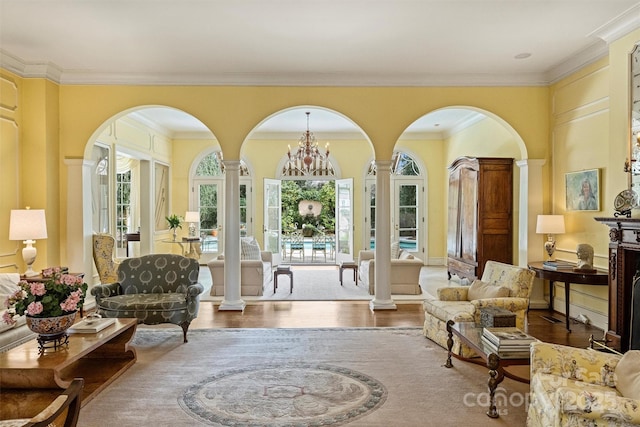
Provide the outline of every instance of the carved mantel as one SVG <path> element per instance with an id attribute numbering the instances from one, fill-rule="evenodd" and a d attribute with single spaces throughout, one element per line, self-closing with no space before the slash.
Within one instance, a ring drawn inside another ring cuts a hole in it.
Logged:
<path id="1" fill-rule="evenodd" d="M 633 283 L 634 276 L 640 264 L 640 218 L 630 218 L 596 217 L 595 220 L 609 226 L 609 286 L 608 329 L 605 334 L 607 345 L 623 352 L 629 349 L 631 326 L 631 307 Z"/>

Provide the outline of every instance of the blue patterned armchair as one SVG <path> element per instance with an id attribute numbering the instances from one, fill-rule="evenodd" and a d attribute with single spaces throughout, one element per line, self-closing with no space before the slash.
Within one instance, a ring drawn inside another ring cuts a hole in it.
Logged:
<path id="1" fill-rule="evenodd" d="M 197 260 L 173 254 L 154 254 L 125 260 L 118 266 L 118 282 L 98 285 L 90 290 L 96 299 L 97 313 L 104 317 L 115 318 L 137 318 L 139 323 L 149 324 L 172 323 L 182 327 L 184 342 L 187 343 L 187 332 L 191 321 L 198 316 L 199 296 L 204 290 L 202 284 L 198 283 L 199 265 Z"/>

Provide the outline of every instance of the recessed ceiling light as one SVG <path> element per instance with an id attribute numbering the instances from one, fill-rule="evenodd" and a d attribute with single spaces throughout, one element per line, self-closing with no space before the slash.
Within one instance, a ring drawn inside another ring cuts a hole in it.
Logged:
<path id="1" fill-rule="evenodd" d="M 518 54 L 513 58 L 518 59 L 525 59 L 530 57 L 531 55 L 531 53 L 525 52 Z"/>

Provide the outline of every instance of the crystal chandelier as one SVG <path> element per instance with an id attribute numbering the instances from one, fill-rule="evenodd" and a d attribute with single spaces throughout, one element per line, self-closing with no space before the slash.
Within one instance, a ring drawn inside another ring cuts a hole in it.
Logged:
<path id="1" fill-rule="evenodd" d="M 303 134 L 298 143 L 298 148 L 296 152 L 292 154 L 290 144 L 288 147 L 288 152 L 289 164 L 294 166 L 296 168 L 300 169 L 304 172 L 308 173 L 316 169 L 322 168 L 329 155 L 329 145 L 328 141 L 325 147 L 326 153 L 321 153 L 318 148 L 318 144 L 314 135 L 309 129 L 309 120 L 310 112 L 306 112 L 307 118 L 307 129 Z"/>

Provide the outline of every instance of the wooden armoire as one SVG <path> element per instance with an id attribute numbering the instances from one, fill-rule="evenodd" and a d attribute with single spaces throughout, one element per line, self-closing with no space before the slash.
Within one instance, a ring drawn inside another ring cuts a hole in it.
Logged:
<path id="1" fill-rule="evenodd" d="M 488 259 L 511 264 L 513 259 L 513 158 L 481 158 L 459 157 L 449 167 L 448 224 L 447 245 L 448 255 L 447 259 L 449 279 L 453 274 L 471 281 L 482 276 L 484 265 Z"/>

